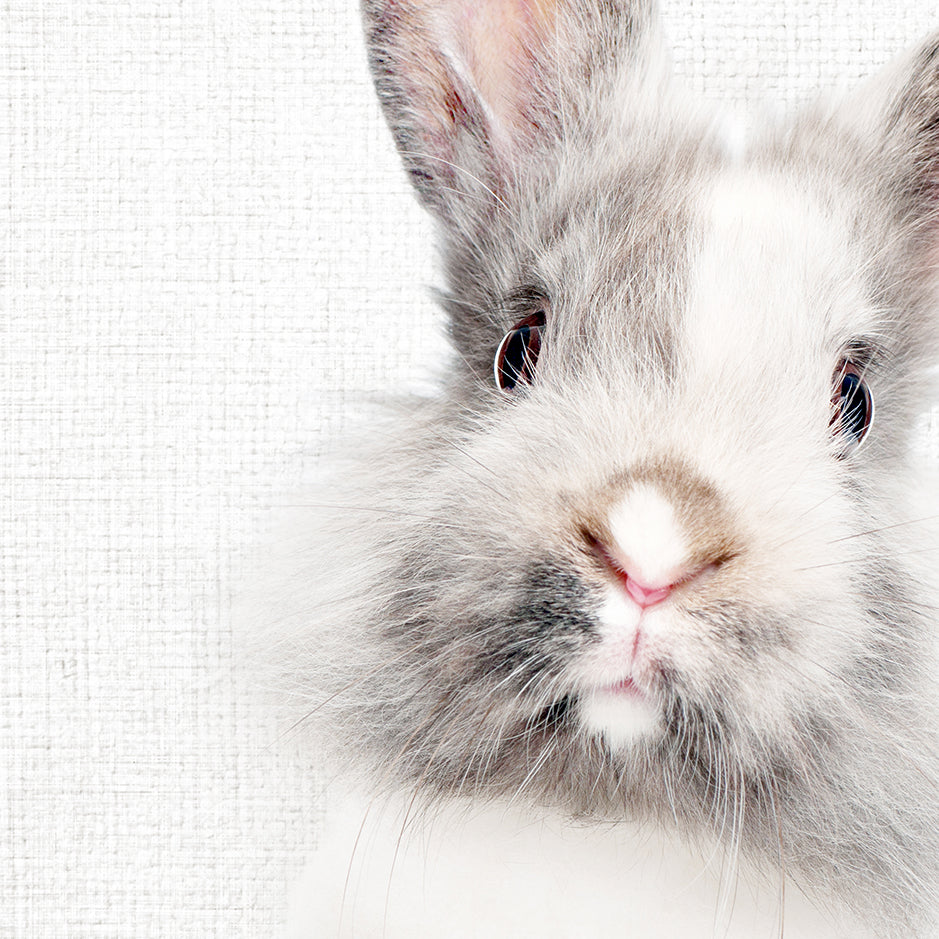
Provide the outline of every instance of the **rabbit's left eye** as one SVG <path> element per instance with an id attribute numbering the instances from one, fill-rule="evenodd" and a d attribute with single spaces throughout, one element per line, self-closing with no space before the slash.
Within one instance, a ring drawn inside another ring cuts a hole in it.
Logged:
<path id="1" fill-rule="evenodd" d="M 510 394 L 521 385 L 531 384 L 534 380 L 535 369 L 541 346 L 541 335 L 546 321 L 544 311 L 538 311 L 523 318 L 503 337 L 497 349 L 494 360 L 494 375 L 497 386 L 503 393 Z"/>
<path id="2" fill-rule="evenodd" d="M 859 368 L 852 362 L 844 360 L 835 375 L 832 399 L 832 415 L 830 424 L 834 432 L 843 439 L 843 448 L 840 455 L 844 457 L 858 448 L 869 432 L 873 417 L 873 399 Z"/>

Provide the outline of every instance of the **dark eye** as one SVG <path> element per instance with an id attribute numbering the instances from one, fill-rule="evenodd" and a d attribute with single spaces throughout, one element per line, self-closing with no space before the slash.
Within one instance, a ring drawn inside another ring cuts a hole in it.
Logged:
<path id="1" fill-rule="evenodd" d="M 873 418 L 873 399 L 858 367 L 852 362 L 845 360 L 835 374 L 832 398 L 832 411 L 831 426 L 834 432 L 842 438 L 843 446 L 840 455 L 843 457 L 856 450 L 868 434 Z"/>
<path id="2" fill-rule="evenodd" d="M 533 383 L 535 369 L 541 346 L 541 336 L 545 321 L 544 311 L 538 311 L 527 316 L 518 322 L 502 339 L 495 354 L 494 365 L 495 381 L 500 390 L 509 395 L 520 385 Z"/>

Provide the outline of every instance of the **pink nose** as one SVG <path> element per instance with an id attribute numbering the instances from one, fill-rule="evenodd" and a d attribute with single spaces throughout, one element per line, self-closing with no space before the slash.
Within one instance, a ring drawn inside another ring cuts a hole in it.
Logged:
<path id="1" fill-rule="evenodd" d="M 656 588 L 648 588 L 640 583 L 627 573 L 620 576 L 628 593 L 637 604 L 644 609 L 652 606 L 666 599 L 671 592 L 674 585 L 672 584 Z"/>
<path id="2" fill-rule="evenodd" d="M 638 568 L 630 559 L 619 556 L 608 548 L 598 539 L 588 535 L 590 545 L 598 559 L 602 561 L 610 572 L 638 606 L 644 610 L 662 602 L 669 597 L 673 590 L 697 579 L 717 567 L 720 561 L 714 561 L 695 569 L 686 565 L 680 565 L 661 571 L 657 579 L 650 578 L 655 586 L 649 586 L 634 575 Z"/>

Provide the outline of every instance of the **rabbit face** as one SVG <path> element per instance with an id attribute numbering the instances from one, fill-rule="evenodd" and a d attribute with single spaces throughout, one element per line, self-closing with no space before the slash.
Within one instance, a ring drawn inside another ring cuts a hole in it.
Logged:
<path id="1" fill-rule="evenodd" d="M 880 363 L 903 352 L 883 341 L 892 313 L 877 309 L 860 271 L 871 266 L 849 212 L 826 212 L 823 190 L 775 171 L 730 167 L 692 180 L 657 175 L 659 214 L 648 213 L 656 191 L 630 202 L 626 185 L 610 185 L 588 206 L 556 180 L 541 197 L 521 201 L 567 221 L 564 230 L 534 253 L 538 263 L 513 277 L 539 285 L 506 291 L 479 359 L 494 352 L 500 330 L 540 309 L 544 317 L 537 362 L 525 382 L 500 396 L 487 369 L 457 384 L 444 426 L 456 440 L 440 443 L 432 477 L 421 477 L 423 512 L 448 519 L 446 526 L 415 533 L 423 556 L 460 557 L 459 565 L 426 565 L 431 614 L 416 604 L 401 611 L 417 624 L 404 641 L 435 632 L 434 661 L 454 642 L 457 680 L 471 675 L 488 721 L 467 727 L 469 749 L 486 753 L 485 733 L 527 740 L 524 728 L 551 713 L 553 735 L 596 737 L 628 762 L 630 746 L 667 753 L 689 733 L 675 714 L 723 715 L 720 733 L 757 773 L 766 753 L 802 752 L 844 691 L 832 683 L 874 669 L 873 683 L 913 689 L 922 675 L 908 649 L 921 627 L 914 616 L 879 610 L 905 595 L 910 575 L 893 561 L 882 535 L 867 532 L 896 520 L 896 491 L 880 481 L 897 453 L 892 433 L 866 442 L 863 453 L 844 453 L 856 441 L 833 416 L 845 361 L 855 361 L 883 413 L 896 413 L 891 375 Z M 533 216 L 512 223 L 528 233 L 517 241 L 529 248 L 539 236 Z M 575 191 L 591 171 L 583 166 L 572 177 Z M 458 762 L 459 781 L 474 775 Z"/>

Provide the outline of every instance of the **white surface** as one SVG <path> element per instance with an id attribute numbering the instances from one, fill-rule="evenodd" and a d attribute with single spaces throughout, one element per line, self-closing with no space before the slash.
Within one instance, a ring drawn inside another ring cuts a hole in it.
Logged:
<path id="1" fill-rule="evenodd" d="M 575 825 L 546 811 L 542 816 L 525 807 L 495 803 L 485 806 L 459 802 L 420 816 L 406 795 L 400 800 L 350 799 L 347 805 L 336 807 L 332 799 L 321 851 L 299 882 L 288 939 L 642 939 L 779 939 L 779 921 L 783 918 L 786 939 L 877 939 L 858 923 L 835 919 L 806 899 L 790 881 L 783 893 L 772 879 L 738 878 L 741 868 L 730 853 L 689 848 L 652 828 Z"/>
<path id="2" fill-rule="evenodd" d="M 228 605 L 231 563 L 268 505 L 282 499 L 330 434 L 341 433 L 358 409 L 358 396 L 414 381 L 443 353 L 426 286 L 434 283 L 429 226 L 410 195 L 370 92 L 353 0 L 71 0 L 10 0 L 0 11 L 0 235 L 0 490 L 4 495 L 0 571 L 0 766 L 0 936 L 259 936 L 273 933 L 320 822 L 311 758 L 270 745 L 274 732 L 235 686 Z M 939 25 L 932 0 L 898 6 L 875 0 L 668 0 L 665 12 L 679 67 L 700 91 L 736 107 L 750 98 L 791 106 L 823 86 L 852 82 Z"/>

